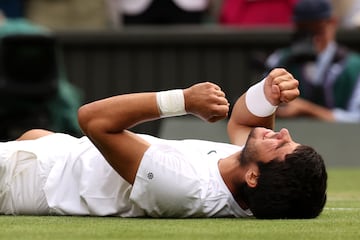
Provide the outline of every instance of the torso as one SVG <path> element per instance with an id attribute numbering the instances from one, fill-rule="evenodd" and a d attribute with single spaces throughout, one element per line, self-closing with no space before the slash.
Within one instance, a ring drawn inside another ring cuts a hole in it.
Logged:
<path id="1" fill-rule="evenodd" d="M 51 214 L 66 215 L 84 215 L 105 216 L 109 215 L 125 217 L 151 216 L 156 217 L 243 217 L 251 215 L 250 212 L 242 210 L 236 203 L 221 177 L 218 167 L 218 160 L 242 149 L 240 147 L 228 144 L 194 140 L 179 141 L 175 140 L 164 140 L 145 135 L 139 135 L 152 144 L 141 162 L 147 163 L 152 154 L 163 156 L 170 159 L 170 163 L 174 163 L 173 158 L 179 165 L 160 173 L 160 179 L 165 179 L 157 185 L 145 186 L 149 182 L 141 183 L 141 173 L 147 176 L 148 172 L 139 171 L 133 187 L 129 184 L 115 172 L 87 137 L 77 138 L 62 134 L 54 134 L 34 141 L 28 141 L 18 142 L 12 145 L 18 150 L 27 151 L 35 154 L 39 167 L 41 176 L 48 176 L 45 180 L 42 193 L 46 198 Z M 180 171 L 178 182 L 167 185 L 166 177 L 174 180 L 171 170 L 178 174 L 177 167 L 181 167 L 185 171 Z M 152 188 L 159 192 L 153 192 L 154 201 L 148 201 L 140 197 L 145 193 L 151 193 Z M 170 149 L 168 156 L 161 151 L 164 147 Z M 163 167 L 170 167 L 166 163 Z M 47 207 L 42 214 L 46 214 Z M 194 190 L 193 183 L 197 186 Z M 183 184 L 185 182 L 191 185 Z"/>

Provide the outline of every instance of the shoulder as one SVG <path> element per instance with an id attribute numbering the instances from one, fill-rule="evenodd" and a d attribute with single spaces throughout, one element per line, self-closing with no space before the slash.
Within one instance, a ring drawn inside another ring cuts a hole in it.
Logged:
<path id="1" fill-rule="evenodd" d="M 206 190 L 203 185 L 204 181 L 208 178 L 208 169 L 203 166 L 197 166 L 199 156 L 189 155 L 187 152 L 168 144 L 155 143 L 151 145 L 145 153 L 138 170 L 131 194 L 130 199 L 138 204 L 149 216 L 156 217 L 188 217 L 201 212 L 201 192 Z"/>

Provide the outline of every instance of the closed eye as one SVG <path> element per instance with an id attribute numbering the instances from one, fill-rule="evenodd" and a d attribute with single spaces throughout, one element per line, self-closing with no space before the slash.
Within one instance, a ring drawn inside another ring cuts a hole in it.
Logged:
<path id="1" fill-rule="evenodd" d="M 289 143 L 285 141 L 281 143 L 275 148 L 278 149 L 279 149 L 283 147 L 287 144 Z"/>

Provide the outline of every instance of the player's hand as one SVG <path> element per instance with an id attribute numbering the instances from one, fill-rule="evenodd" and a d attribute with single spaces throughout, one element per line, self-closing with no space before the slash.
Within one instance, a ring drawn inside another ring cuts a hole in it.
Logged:
<path id="1" fill-rule="evenodd" d="M 265 83 L 265 87 L 264 91 L 267 99 L 271 104 L 275 106 L 281 103 L 288 103 L 298 97 L 300 93 L 298 88 L 299 82 L 288 72 L 284 69 L 280 68 L 275 68 L 277 69 L 272 70 L 266 78 Z"/>
<path id="2" fill-rule="evenodd" d="M 225 96 L 225 94 L 218 85 L 209 82 L 205 82 L 196 84 L 188 88 L 184 89 L 185 107 L 187 112 L 196 116 L 204 120 L 210 122 L 214 122 L 226 118 L 228 115 L 229 108 L 229 104 Z"/>

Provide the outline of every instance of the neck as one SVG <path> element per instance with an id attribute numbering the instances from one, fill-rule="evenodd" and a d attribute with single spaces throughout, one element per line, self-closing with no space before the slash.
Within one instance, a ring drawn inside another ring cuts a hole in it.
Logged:
<path id="1" fill-rule="evenodd" d="M 219 170 L 224 182 L 228 188 L 231 193 L 233 197 L 242 209 L 247 209 L 248 207 L 243 200 L 239 190 L 239 188 L 245 181 L 244 177 L 246 170 L 245 168 L 241 166 L 239 160 L 241 153 L 242 152 L 238 152 L 226 158 L 220 160 L 218 166 L 219 164 Z"/>

